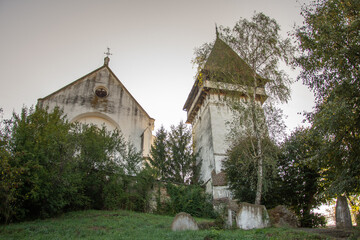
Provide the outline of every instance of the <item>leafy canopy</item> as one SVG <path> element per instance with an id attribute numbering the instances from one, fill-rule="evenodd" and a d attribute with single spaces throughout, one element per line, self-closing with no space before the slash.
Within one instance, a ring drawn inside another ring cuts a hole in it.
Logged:
<path id="1" fill-rule="evenodd" d="M 359 165 L 360 147 L 360 48 L 360 5 L 357 0 L 318 0 L 302 8 L 302 14 L 305 18 L 304 25 L 296 29 L 295 36 L 299 39 L 300 54 L 296 60 L 296 64 L 302 68 L 299 78 L 315 92 L 317 99 L 317 104 L 314 112 L 307 114 L 313 128 L 326 142 L 321 149 L 318 160 L 322 167 L 324 176 L 328 181 L 327 194 L 333 195 L 346 193 L 353 194 L 360 192 L 360 169 Z"/>

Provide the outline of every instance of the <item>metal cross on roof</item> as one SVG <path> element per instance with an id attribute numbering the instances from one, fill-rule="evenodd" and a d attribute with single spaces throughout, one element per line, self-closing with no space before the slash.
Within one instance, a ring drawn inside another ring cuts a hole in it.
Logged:
<path id="1" fill-rule="evenodd" d="M 107 47 L 107 52 L 104 52 L 105 56 L 106 54 L 108 58 L 111 54 L 112 56 L 112 53 L 110 53 L 110 49 L 111 48 Z"/>

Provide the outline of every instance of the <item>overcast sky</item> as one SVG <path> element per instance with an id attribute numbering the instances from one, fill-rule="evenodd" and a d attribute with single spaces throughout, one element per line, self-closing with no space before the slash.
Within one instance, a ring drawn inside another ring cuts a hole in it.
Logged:
<path id="1" fill-rule="evenodd" d="M 186 116 L 183 107 L 194 81 L 195 70 L 191 64 L 194 48 L 215 39 L 215 24 L 232 27 L 241 18 L 250 18 L 255 12 L 262 12 L 278 21 L 285 37 L 296 23 L 301 25 L 300 6 L 309 0 L 166 0 L 10 0 L 0 0 L 0 76 L 1 85 L 0 106 L 4 111 L 4 118 L 9 118 L 14 109 L 18 113 L 23 105 L 29 106 L 35 105 L 38 99 L 46 96 L 103 65 L 104 53 L 109 46 L 111 53 L 109 66 L 115 74 L 150 116 L 155 119 L 156 130 L 163 124 L 167 129 L 172 124 L 177 125 L 181 120 L 186 121 Z M 298 112 L 310 111 L 314 103 L 313 94 L 298 81 L 292 87 L 292 101 L 282 107 L 287 116 L 286 123 L 290 131 L 302 123 L 303 117 Z M 299 72 L 287 70 L 294 80 Z"/>

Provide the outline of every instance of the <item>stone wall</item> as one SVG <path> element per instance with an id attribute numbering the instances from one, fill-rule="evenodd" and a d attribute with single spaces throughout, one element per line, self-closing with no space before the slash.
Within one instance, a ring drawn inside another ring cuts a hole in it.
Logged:
<path id="1" fill-rule="evenodd" d="M 222 173 L 222 163 L 226 156 L 226 151 L 229 147 L 226 138 L 228 131 L 226 122 L 232 120 L 232 113 L 229 107 L 225 104 L 224 100 L 216 94 L 209 93 L 205 98 L 202 105 L 200 107 L 195 116 L 192 124 L 193 128 L 193 140 L 195 144 L 195 152 L 199 154 L 199 159 L 202 159 L 201 172 L 201 180 L 206 183 L 206 191 L 212 195 L 214 199 L 218 198 L 229 197 L 230 193 L 224 180 L 220 185 L 213 177 Z"/>
<path id="2" fill-rule="evenodd" d="M 164 183 L 160 181 L 156 181 L 154 184 L 153 188 L 150 190 L 149 195 L 149 207 L 148 212 L 150 212 L 152 213 L 157 211 L 158 209 L 158 204 L 166 204 L 167 201 L 169 201 L 170 197 L 167 192 L 167 190 Z"/>

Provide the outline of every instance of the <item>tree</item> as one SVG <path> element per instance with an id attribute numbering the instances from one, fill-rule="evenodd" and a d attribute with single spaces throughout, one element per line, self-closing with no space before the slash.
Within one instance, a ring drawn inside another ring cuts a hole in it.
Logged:
<path id="1" fill-rule="evenodd" d="M 149 164 L 150 163 L 152 168 L 156 170 L 156 177 L 160 178 L 160 179 L 164 180 L 168 178 L 168 168 L 169 154 L 167 146 L 167 137 L 168 133 L 167 132 L 163 126 L 161 126 L 159 130 L 156 133 L 155 139 L 153 144 L 151 147 L 151 156 L 149 160 Z"/>
<path id="2" fill-rule="evenodd" d="M 360 39 L 360 6 L 357 0 L 318 0 L 302 8 L 302 14 L 305 18 L 304 25 L 296 29 L 295 34 L 299 41 L 300 54 L 296 59 L 296 65 L 302 68 L 299 79 L 312 89 L 316 96 L 316 107 L 314 112 L 308 114 L 308 118 L 317 134 L 321 136 L 326 143 L 322 147 L 317 160 L 322 168 L 322 175 L 327 181 L 326 193 L 329 197 L 344 194 L 350 195 L 359 193 L 360 189 L 360 106 L 360 49 L 359 45 Z"/>
<path id="3" fill-rule="evenodd" d="M 14 220 L 21 220 L 25 218 L 41 217 L 45 217 L 60 213 L 66 207 L 72 204 L 71 200 L 78 197 L 78 182 L 79 178 L 73 170 L 74 164 L 72 157 L 74 153 L 74 145 L 70 136 L 70 124 L 65 121 L 61 111 L 56 108 L 49 114 L 45 109 L 35 108 L 26 109 L 24 107 L 20 115 L 14 113 L 12 119 L 6 122 L 5 127 L 5 134 L 7 140 L 1 148 L 5 148 L 8 153 L 2 161 L 2 169 L 5 173 L 6 179 L 2 179 L 2 185 L 6 185 L 11 189 L 10 194 L 16 197 L 12 199 L 13 211 Z"/>
<path id="4" fill-rule="evenodd" d="M 312 227 L 316 222 L 317 216 L 310 211 L 315 207 L 319 206 L 324 199 L 320 196 L 323 189 L 323 183 L 320 174 L 320 167 L 312 160 L 318 157 L 319 151 L 323 143 L 322 139 L 317 134 L 313 132 L 311 128 L 297 128 L 281 145 L 281 149 L 278 164 L 278 170 L 279 180 L 277 186 L 279 190 L 278 193 L 282 198 L 283 203 L 291 207 L 298 216 L 302 227 Z"/>
<path id="5" fill-rule="evenodd" d="M 360 34 L 358 30 L 360 25 L 359 20 L 359 14 L 360 8 L 357 0 L 317 0 L 302 8 L 302 14 L 304 18 L 304 25 L 295 29 L 295 36 L 299 39 L 300 55 L 296 60 L 296 64 L 302 68 L 300 79 L 313 90 L 317 97 L 317 100 L 321 102 L 327 98 L 336 88 L 345 84 L 349 84 L 349 88 L 353 87 L 359 89 L 360 84 L 358 80 L 360 75 L 360 48 L 359 46 Z"/>
<path id="6" fill-rule="evenodd" d="M 7 135 L 3 125 L 2 124 L 3 122 L 1 118 L 0 125 L 0 174 L 1 172 L 0 179 L 0 222 L 7 224 L 16 213 L 17 211 L 16 207 L 16 203 L 19 197 L 19 193 L 18 188 L 23 184 L 20 177 L 23 172 L 23 167 L 14 167 L 10 165 L 11 155 L 8 148 L 9 136 Z M 2 113 L 2 109 L 0 107 L 0 114 Z"/>
<path id="7" fill-rule="evenodd" d="M 223 166 L 225 170 L 228 181 L 229 188 L 231 189 L 235 199 L 244 202 L 251 202 L 256 198 L 257 180 L 257 162 L 248 159 L 253 159 L 253 155 L 251 148 L 257 146 L 250 146 L 255 140 L 250 141 L 245 138 L 238 138 L 232 147 L 228 154 L 228 157 Z M 277 159 L 279 152 L 278 148 L 270 138 L 262 138 L 261 146 L 263 147 L 263 151 L 268 154 L 264 154 L 263 170 L 263 174 L 266 179 L 263 183 L 263 193 L 261 196 L 261 202 L 270 208 L 275 206 L 281 204 L 277 195 L 276 186 L 274 187 L 276 183 L 276 163 L 272 160 Z"/>
<path id="8" fill-rule="evenodd" d="M 105 186 L 108 184 L 108 179 L 112 180 L 115 176 L 124 174 L 123 169 L 120 164 L 122 163 L 121 153 L 126 152 L 126 144 L 120 132 L 118 131 L 108 132 L 104 126 L 101 129 L 94 125 L 90 125 L 76 124 L 73 130 L 75 134 L 76 150 L 75 160 L 78 164 L 78 170 L 82 178 L 81 187 L 85 197 L 86 203 L 91 208 L 100 209 L 104 208 L 104 202 L 105 196 L 103 191 Z"/>
<path id="9" fill-rule="evenodd" d="M 151 167 L 157 171 L 157 174 L 160 179 L 176 183 L 197 184 L 199 171 L 198 170 L 198 164 L 196 164 L 196 156 L 193 151 L 191 130 L 181 121 L 177 126 L 172 125 L 169 133 L 162 127 L 157 131 L 155 140 L 151 150 L 151 156 L 150 160 Z"/>
<path id="10" fill-rule="evenodd" d="M 136 191 L 130 191 L 137 187 L 136 180 L 137 176 L 142 172 L 141 165 L 143 158 L 141 153 L 137 151 L 133 145 L 125 141 L 122 134 L 119 130 L 109 131 L 103 126 L 101 129 L 94 125 L 88 125 L 78 124 L 72 129 L 76 135 L 76 150 L 75 161 L 79 163 L 78 167 L 82 178 L 82 189 L 90 203 L 90 207 L 98 209 L 121 207 L 134 209 L 138 206 L 130 206 L 130 198 L 135 201 L 134 195 Z"/>
<path id="11" fill-rule="evenodd" d="M 193 152 L 192 137 L 190 129 L 181 121 L 176 127 L 173 125 L 171 126 L 171 130 L 168 136 L 168 144 L 170 159 L 171 159 L 170 163 L 169 170 L 172 174 L 170 174 L 171 178 L 173 182 L 184 183 L 191 183 L 191 180 L 194 179 L 195 170 L 194 165 L 196 166 L 196 156 Z"/>
<path id="12" fill-rule="evenodd" d="M 206 66 L 206 62 L 209 55 L 212 44 L 206 44 L 195 52 L 196 56 L 193 62 L 199 66 L 199 77 L 204 73 L 211 79 L 220 79 L 220 84 L 225 83 L 233 84 L 232 87 L 236 88 L 226 94 L 234 96 L 226 103 L 234 110 L 237 115 L 233 122 L 231 132 L 236 134 L 232 142 L 240 142 L 249 141 L 249 157 L 248 161 L 256 161 L 256 176 L 254 179 L 256 182 L 256 192 L 255 203 L 260 204 L 261 195 L 263 192 L 264 176 L 264 159 L 271 159 L 266 157 L 267 153 L 262 145 L 263 140 L 267 138 L 269 131 L 272 132 L 266 123 L 261 103 L 266 97 L 262 93 L 265 83 L 266 87 L 267 100 L 264 106 L 265 113 L 277 113 L 274 115 L 267 115 L 267 119 L 278 119 L 271 117 L 277 115 L 280 111 L 274 111 L 275 108 L 273 104 L 277 101 L 286 102 L 289 98 L 290 94 L 289 85 L 291 81 L 285 73 L 279 70 L 279 66 L 280 60 L 288 64 L 291 59 L 294 49 L 291 45 L 288 38 L 282 39 L 279 32 L 280 28 L 276 21 L 268 17 L 262 13 L 256 13 L 250 21 L 241 18 L 235 25 L 233 29 L 227 28 L 221 26 L 218 36 L 226 42 L 240 57 L 242 61 L 236 61 L 243 66 L 234 66 L 239 71 L 229 71 L 229 66 L 236 64 L 236 62 L 231 61 L 222 64 L 223 69 L 211 69 L 205 72 L 202 70 Z M 245 96 L 245 100 L 238 100 Z M 241 138 L 243 140 L 235 140 Z"/>

